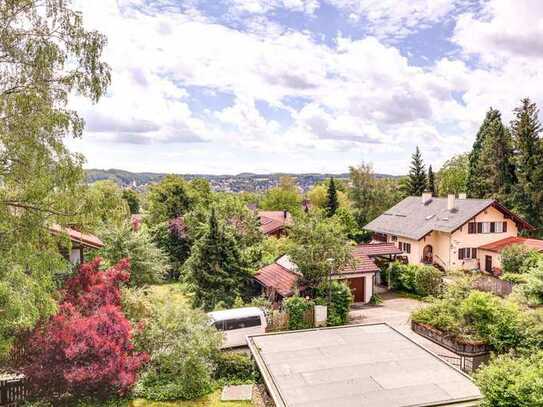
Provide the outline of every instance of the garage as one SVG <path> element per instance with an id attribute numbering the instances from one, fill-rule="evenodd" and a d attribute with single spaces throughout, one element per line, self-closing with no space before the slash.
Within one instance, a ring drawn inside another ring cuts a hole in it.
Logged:
<path id="1" fill-rule="evenodd" d="M 365 299 L 365 277 L 361 277 L 357 278 L 353 278 L 347 279 L 347 282 L 350 288 L 353 295 L 353 299 L 355 303 L 360 302 L 366 302 Z"/>

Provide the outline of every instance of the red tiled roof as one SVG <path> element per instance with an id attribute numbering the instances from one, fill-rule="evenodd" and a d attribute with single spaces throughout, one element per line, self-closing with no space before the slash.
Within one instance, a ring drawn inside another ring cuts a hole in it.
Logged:
<path id="1" fill-rule="evenodd" d="M 90 234 L 86 234 L 71 228 L 67 227 L 61 227 L 60 225 L 54 224 L 49 227 L 50 232 L 56 235 L 67 234 L 71 241 L 80 245 L 92 248 L 98 249 L 104 246 L 103 242 L 99 238 L 94 235 Z"/>
<path id="2" fill-rule="evenodd" d="M 257 215 L 259 219 L 260 223 L 260 230 L 265 234 L 270 234 L 285 227 L 287 225 L 292 225 L 292 216 L 287 211 L 287 215 L 285 219 L 284 211 L 258 211 Z"/>
<path id="3" fill-rule="evenodd" d="M 379 271 L 379 269 L 374 262 L 368 255 L 364 253 L 364 249 L 359 246 L 354 246 L 351 253 L 353 257 L 355 265 L 349 265 L 338 272 L 337 274 L 348 274 L 369 273 L 373 273 Z"/>
<path id="4" fill-rule="evenodd" d="M 512 236 L 501 240 L 483 245 L 479 247 L 479 249 L 491 251 L 496 252 L 500 252 L 507 247 L 514 245 L 522 245 L 528 248 L 533 249 L 539 251 L 543 251 L 543 240 L 535 239 L 531 238 L 517 237 Z"/>
<path id="5" fill-rule="evenodd" d="M 359 244 L 357 247 L 360 252 L 368 256 L 376 256 L 394 254 L 400 254 L 403 252 L 399 248 L 392 243 L 371 243 L 369 244 Z"/>
<path id="6" fill-rule="evenodd" d="M 262 286 L 269 288 L 273 288 L 283 297 L 290 295 L 295 287 L 298 277 L 296 273 L 290 271 L 276 263 L 273 263 L 262 268 L 256 273 L 255 278 Z"/>

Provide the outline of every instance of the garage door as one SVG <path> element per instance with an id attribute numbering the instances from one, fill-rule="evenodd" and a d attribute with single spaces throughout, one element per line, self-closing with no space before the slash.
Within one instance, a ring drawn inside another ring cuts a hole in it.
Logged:
<path id="1" fill-rule="evenodd" d="M 354 300 L 354 302 L 365 302 L 364 294 L 365 292 L 365 278 L 363 277 L 359 277 L 361 278 L 356 278 L 348 279 L 348 283 L 350 287 L 353 294 Z"/>

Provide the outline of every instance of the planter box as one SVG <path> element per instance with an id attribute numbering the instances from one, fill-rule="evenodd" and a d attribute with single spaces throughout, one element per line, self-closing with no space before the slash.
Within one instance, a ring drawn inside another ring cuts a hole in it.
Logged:
<path id="1" fill-rule="evenodd" d="M 481 356 L 487 354 L 492 350 L 491 346 L 484 342 L 480 341 L 469 341 L 455 336 L 439 330 L 431 326 L 413 321 L 411 321 L 411 327 L 414 332 L 428 339 L 461 356 L 469 356 L 467 357 Z"/>

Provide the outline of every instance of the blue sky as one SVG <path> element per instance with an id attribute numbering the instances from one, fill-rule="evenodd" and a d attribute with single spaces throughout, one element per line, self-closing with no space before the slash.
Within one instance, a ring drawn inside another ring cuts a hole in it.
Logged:
<path id="1" fill-rule="evenodd" d="M 109 40 L 104 56 L 112 68 L 112 83 L 107 95 L 94 105 L 75 95 L 70 104 L 84 116 L 87 126 L 82 140 L 67 140 L 71 148 L 86 155 L 87 167 L 184 173 L 295 172 L 344 172 L 362 162 L 371 162 L 377 172 L 400 174 L 407 172 L 411 154 L 419 144 L 426 162 L 437 169 L 448 157 L 468 150 L 486 110 L 491 106 L 500 109 L 506 122 L 521 97 L 528 96 L 541 104 L 543 98 L 543 45 L 543 2 L 534 0 L 118 0 L 74 1 L 75 6 L 83 12 L 85 24 L 106 34 Z"/>

